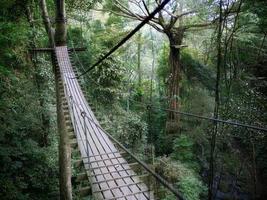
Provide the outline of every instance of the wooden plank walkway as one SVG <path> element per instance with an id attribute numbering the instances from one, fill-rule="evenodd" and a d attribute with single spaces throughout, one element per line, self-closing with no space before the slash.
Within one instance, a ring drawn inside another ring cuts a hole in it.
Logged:
<path id="1" fill-rule="evenodd" d="M 88 177 L 92 187 L 92 192 L 95 199 L 143 200 L 153 199 L 153 193 L 149 191 L 147 186 L 143 183 L 134 171 L 130 167 L 126 160 L 121 155 L 105 133 L 99 123 L 87 102 L 76 78 L 69 58 L 67 46 L 63 46 L 61 47 L 56 47 L 55 52 L 60 71 L 61 77 L 64 87 L 64 91 L 65 95 L 68 100 L 68 104 L 70 111 L 72 122 L 78 143 L 79 148 Z"/>

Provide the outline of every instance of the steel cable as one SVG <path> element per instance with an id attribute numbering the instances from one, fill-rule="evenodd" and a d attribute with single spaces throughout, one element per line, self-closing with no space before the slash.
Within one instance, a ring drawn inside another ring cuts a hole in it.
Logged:
<path id="1" fill-rule="evenodd" d="M 171 0 L 165 0 L 151 13 L 139 24 L 127 35 L 116 45 L 107 53 L 102 57 L 87 70 L 78 76 L 72 78 L 79 78 L 84 75 L 88 73 L 88 72 L 92 70 L 106 59 L 111 55 L 125 43 L 134 35 L 146 24 L 161 10 L 165 7 L 165 5 Z"/>

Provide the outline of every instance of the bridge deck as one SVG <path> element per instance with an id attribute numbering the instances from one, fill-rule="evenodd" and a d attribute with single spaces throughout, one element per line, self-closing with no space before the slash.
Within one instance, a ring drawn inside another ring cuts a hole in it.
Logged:
<path id="1" fill-rule="evenodd" d="M 65 95 L 67 99 L 75 134 L 78 142 L 78 145 L 83 161 L 86 170 L 92 187 L 93 196 L 97 199 L 117 199 L 121 200 L 124 199 L 128 200 L 132 199 L 139 200 L 152 199 L 152 195 L 148 188 L 139 178 L 113 144 L 103 130 L 87 102 L 76 78 L 71 64 L 66 46 L 56 47 L 55 52 L 60 71 L 61 77 L 64 87 Z"/>

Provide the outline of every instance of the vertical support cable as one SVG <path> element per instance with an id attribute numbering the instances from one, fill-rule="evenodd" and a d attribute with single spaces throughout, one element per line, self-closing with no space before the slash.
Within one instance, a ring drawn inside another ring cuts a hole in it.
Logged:
<path id="1" fill-rule="evenodd" d="M 86 119 L 86 115 L 85 111 L 82 111 L 81 114 L 82 118 L 83 116 L 84 126 L 84 132 L 86 143 L 86 152 L 88 159 L 88 164 L 90 159 L 89 154 L 89 143 L 87 133 Z"/>
<path id="2" fill-rule="evenodd" d="M 73 117 L 72 116 L 73 121 L 73 125 L 74 133 L 77 139 L 77 133 L 76 135 L 77 131 L 77 125 L 76 118 L 74 112 L 74 101 L 72 96 L 69 96 L 70 107 L 71 109 L 71 113 Z"/>

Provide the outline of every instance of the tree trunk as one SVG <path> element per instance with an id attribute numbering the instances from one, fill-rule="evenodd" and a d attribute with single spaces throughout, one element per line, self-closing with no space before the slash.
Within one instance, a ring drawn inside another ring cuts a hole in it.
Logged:
<path id="1" fill-rule="evenodd" d="M 56 0 L 56 31 L 55 36 L 56 46 L 62 46 L 66 45 L 67 35 L 66 15 L 65 10 L 65 0 Z"/>
<path id="2" fill-rule="evenodd" d="M 215 96 L 214 117 L 214 118 L 218 118 L 219 117 L 220 99 L 220 92 L 219 94 L 220 84 L 221 69 L 222 61 L 222 43 L 221 41 L 223 29 L 223 2 L 224 1 L 220 0 L 219 9 L 220 10 L 218 30 L 217 39 L 217 66 L 216 81 Z M 214 182 L 215 166 L 214 168 L 215 159 L 214 155 L 216 146 L 216 142 L 218 131 L 218 122 L 214 122 L 214 126 L 213 131 L 211 137 L 210 159 L 209 164 L 209 182 L 208 199 L 211 200 L 214 198 L 213 190 Z"/>
<path id="3" fill-rule="evenodd" d="M 50 47 L 54 47 L 55 46 L 55 42 L 54 38 L 55 32 L 53 28 L 52 27 L 51 23 L 47 9 L 47 7 L 46 0 L 40 0 L 40 8 L 42 13 L 42 17 L 45 28 L 48 35 Z"/>
<path id="4" fill-rule="evenodd" d="M 154 38 L 151 29 L 150 30 L 150 34 L 152 45 L 151 49 L 152 51 L 152 68 L 150 82 L 150 95 L 149 99 L 151 105 L 152 104 L 153 92 L 153 84 L 154 76 L 155 60 L 155 55 Z M 152 144 L 153 146 L 155 139 L 155 137 L 153 133 L 154 133 L 152 123 L 152 113 L 150 108 L 148 111 L 148 137 L 147 139 L 148 143 Z"/>
<path id="5" fill-rule="evenodd" d="M 56 59 L 54 53 L 51 53 L 51 57 L 55 75 L 56 90 L 57 110 L 57 118 L 59 138 L 59 168 L 60 178 L 59 176 L 60 182 L 60 199 L 65 200 L 72 200 L 72 196 L 71 173 L 71 150 L 68 141 L 67 129 L 66 126 L 63 109 L 63 97 L 60 96 L 60 79 L 57 73 Z M 40 7 L 42 11 L 42 16 L 44 25 L 49 38 L 49 42 L 51 47 L 66 45 L 66 30 L 65 9 L 65 5 L 64 0 L 57 0 L 56 3 L 57 19 L 56 34 L 52 27 L 48 13 L 47 9 L 46 0 L 40 0 Z"/>
<path id="6" fill-rule="evenodd" d="M 59 86 L 59 79 L 56 73 L 57 97 L 57 111 L 58 131 L 60 136 L 59 147 L 59 157 L 60 179 L 60 200 L 72 200 L 72 196 L 71 173 L 71 150 L 68 139 L 67 130 L 63 109 L 63 99 L 60 95 Z M 66 40 L 67 32 L 66 23 L 65 4 L 65 0 L 56 0 L 56 27 L 55 38 L 56 46 L 66 46 Z M 63 92 L 65 91 L 60 91 Z"/>
<path id="7" fill-rule="evenodd" d="M 141 45 L 142 47 L 141 42 L 141 38 L 142 36 L 140 32 L 138 35 L 137 53 L 137 62 L 138 78 L 138 85 L 139 89 L 141 88 L 142 84 L 142 77 L 141 62 Z"/>
<path id="8" fill-rule="evenodd" d="M 138 85 L 137 89 L 138 93 L 138 98 L 137 100 L 141 102 L 143 101 L 142 83 L 142 75 L 141 58 L 141 50 L 142 46 L 141 41 L 142 34 L 140 33 L 138 33 L 137 38 L 137 69 L 138 81 Z"/>
<path id="9" fill-rule="evenodd" d="M 181 70 L 180 49 L 182 42 L 184 34 L 184 30 L 182 29 L 177 28 L 167 33 L 167 34 L 169 41 L 170 48 L 169 59 L 169 65 L 170 73 L 168 81 L 168 93 L 169 101 L 169 108 L 170 110 L 179 111 L 180 103 L 179 98 L 180 92 Z M 169 111 L 168 116 L 166 127 L 166 132 L 169 133 L 177 133 L 177 132 L 179 128 L 179 116 L 177 113 Z"/>
<path id="10" fill-rule="evenodd" d="M 252 161 L 253 165 L 252 163 L 253 169 L 253 187 L 254 185 L 253 190 L 254 188 L 253 193 L 253 199 L 257 199 L 257 181 L 258 183 L 257 178 L 257 169 L 256 160 L 256 156 L 255 145 L 252 139 L 251 138 L 252 152 Z"/>

